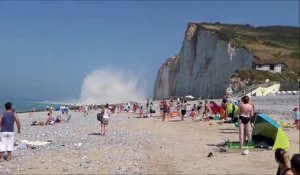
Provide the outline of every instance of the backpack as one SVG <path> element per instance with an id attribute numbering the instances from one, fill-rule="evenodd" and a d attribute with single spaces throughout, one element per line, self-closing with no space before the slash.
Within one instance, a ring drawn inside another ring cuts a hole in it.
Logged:
<path id="1" fill-rule="evenodd" d="M 102 121 L 104 112 L 100 112 L 102 113 L 97 113 L 97 119 L 98 121 Z"/>

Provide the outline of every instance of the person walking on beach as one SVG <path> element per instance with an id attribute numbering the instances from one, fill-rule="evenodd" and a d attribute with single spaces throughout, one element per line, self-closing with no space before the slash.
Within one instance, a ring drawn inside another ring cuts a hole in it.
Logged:
<path id="1" fill-rule="evenodd" d="M 87 105 L 85 105 L 84 108 L 84 116 L 87 116 L 89 112 L 89 109 Z"/>
<path id="2" fill-rule="evenodd" d="M 6 111 L 0 117 L 0 122 L 1 132 L 0 134 L 2 143 L 0 146 L 0 162 L 3 162 L 4 160 L 4 153 L 7 152 L 7 159 L 8 161 L 12 159 L 12 153 L 14 146 L 14 123 L 16 122 L 18 130 L 17 132 L 20 133 L 21 131 L 21 126 L 20 121 L 17 115 L 12 109 L 13 109 L 12 104 L 11 102 L 7 102 L 5 105 L 5 109 Z"/>
<path id="3" fill-rule="evenodd" d="M 250 128 L 251 130 L 250 120 L 250 116 L 253 116 L 253 107 L 250 103 L 249 105 L 249 100 L 250 100 L 248 96 L 243 96 L 241 100 L 242 100 L 242 104 L 240 105 L 238 113 L 239 115 L 238 124 L 239 122 L 239 132 L 240 148 L 242 148 L 244 143 L 245 137 L 244 139 L 244 134 L 246 135 L 248 139 L 248 143 L 251 143 L 252 137 L 251 139 L 251 135 Z"/>
<path id="4" fill-rule="evenodd" d="M 149 113 L 149 108 L 150 102 L 149 104 L 149 99 L 147 99 L 146 104 L 146 112 Z"/>
<path id="5" fill-rule="evenodd" d="M 278 164 L 278 169 L 276 175 L 294 175 L 294 174 L 291 167 L 290 166 L 290 157 L 287 152 L 283 149 L 281 148 L 277 148 L 275 151 L 275 159 Z"/>
<path id="6" fill-rule="evenodd" d="M 182 114 L 181 118 L 183 122 L 184 118 L 184 117 L 186 113 L 187 109 L 187 102 L 185 99 L 183 102 L 182 100 L 181 107 L 181 116 Z"/>
<path id="7" fill-rule="evenodd" d="M 149 107 L 150 109 L 149 114 L 150 112 L 150 117 L 152 117 L 152 113 L 154 113 L 153 104 L 154 103 L 150 102 L 150 106 Z"/>
<path id="8" fill-rule="evenodd" d="M 300 113 L 298 108 L 297 107 L 293 109 L 295 122 L 296 125 L 298 130 L 300 130 Z"/>
<path id="9" fill-rule="evenodd" d="M 211 109 L 211 105 L 209 101 L 207 100 L 205 100 L 204 107 L 204 111 L 202 115 L 202 120 L 209 120 L 209 116 L 208 116 Z"/>
<path id="10" fill-rule="evenodd" d="M 105 109 L 102 109 L 103 114 L 103 118 L 101 122 L 101 131 L 100 135 L 103 135 L 101 136 L 105 135 L 106 131 L 107 133 L 107 126 L 109 122 L 109 119 L 111 112 L 109 108 L 109 106 L 107 103 L 104 108 Z"/>
<path id="11" fill-rule="evenodd" d="M 162 116 L 162 121 L 164 122 L 167 115 L 168 110 L 168 106 L 166 101 L 164 100 L 162 103 L 162 113 L 163 111 Z"/>

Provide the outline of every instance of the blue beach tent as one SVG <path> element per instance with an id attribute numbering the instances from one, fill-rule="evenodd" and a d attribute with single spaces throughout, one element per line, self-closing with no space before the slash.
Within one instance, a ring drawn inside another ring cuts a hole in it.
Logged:
<path id="1" fill-rule="evenodd" d="M 254 125 L 252 133 L 252 140 L 257 143 L 264 141 L 268 143 L 268 145 L 273 147 L 272 149 L 274 150 L 278 148 L 281 148 L 286 149 L 290 147 L 288 138 L 286 134 L 282 129 L 280 125 L 274 120 L 272 118 L 265 114 L 258 114 L 254 123 Z"/>

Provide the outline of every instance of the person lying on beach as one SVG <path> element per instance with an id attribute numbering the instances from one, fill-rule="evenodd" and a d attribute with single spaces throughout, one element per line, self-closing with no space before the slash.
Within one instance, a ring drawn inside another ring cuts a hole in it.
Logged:
<path id="1" fill-rule="evenodd" d="M 43 121 L 40 122 L 34 121 L 31 123 L 31 126 L 44 126 L 45 124 L 45 122 Z"/>
<path id="2" fill-rule="evenodd" d="M 281 148 L 277 148 L 275 151 L 275 160 L 278 164 L 278 169 L 276 175 L 294 175 L 294 174 L 290 166 L 290 158 L 288 154 L 285 150 Z"/>

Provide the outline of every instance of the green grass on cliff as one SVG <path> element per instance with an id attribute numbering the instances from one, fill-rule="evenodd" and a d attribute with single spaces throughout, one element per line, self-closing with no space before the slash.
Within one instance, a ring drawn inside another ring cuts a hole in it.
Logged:
<path id="1" fill-rule="evenodd" d="M 237 72 L 237 76 L 241 78 L 241 80 L 244 80 L 249 79 L 251 82 L 256 83 L 264 83 L 266 79 L 268 79 L 273 82 L 284 82 L 297 83 L 299 78 L 298 74 L 297 74 L 293 72 L 285 71 L 280 74 L 276 73 L 277 74 L 266 71 L 264 71 L 249 69 L 242 69 Z"/>
<path id="2" fill-rule="evenodd" d="M 254 27 L 250 25 L 238 25 L 215 23 L 214 24 L 208 23 L 201 23 L 200 25 L 208 29 L 212 29 L 217 30 L 225 34 L 230 37 L 230 43 L 238 47 L 245 47 L 251 52 L 260 60 L 271 60 L 280 62 L 284 62 L 287 66 L 287 71 L 291 71 L 295 72 L 299 75 L 300 74 L 299 61 L 299 27 L 283 26 L 274 26 L 258 27 Z"/>

